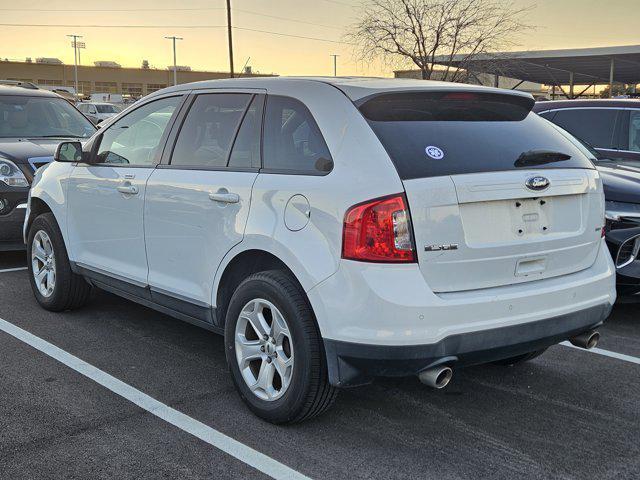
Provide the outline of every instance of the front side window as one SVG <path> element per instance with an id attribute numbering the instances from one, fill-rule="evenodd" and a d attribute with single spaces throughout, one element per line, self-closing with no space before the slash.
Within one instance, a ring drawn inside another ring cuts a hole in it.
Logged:
<path id="1" fill-rule="evenodd" d="M 280 96 L 268 96 L 265 117 L 263 151 L 265 169 L 283 173 L 290 172 L 295 173 L 322 174 L 331 171 L 333 164 L 328 148 L 318 127 L 309 110 L 299 101 L 292 98 Z"/>
<path id="2" fill-rule="evenodd" d="M 96 163 L 129 166 L 153 166 L 156 162 L 157 151 L 164 133 L 174 112 L 183 98 L 178 96 L 165 98 L 148 103 L 128 114 L 113 124 L 103 133 L 97 153 Z"/>
<path id="3" fill-rule="evenodd" d="M 217 168 L 226 167 L 232 143 L 235 137 L 240 122 L 252 96 L 248 94 L 234 94 L 215 93 L 198 95 L 192 105 L 181 128 L 171 159 L 171 165 L 208 168 Z"/>
<path id="4" fill-rule="evenodd" d="M 629 150 L 635 152 L 640 152 L 640 111 L 630 111 L 629 132 Z"/>
<path id="5" fill-rule="evenodd" d="M 614 141 L 614 133 L 618 111 L 614 109 L 601 109 L 579 108 L 580 109 L 563 110 L 559 110 L 553 118 L 553 122 L 577 137 L 587 142 L 597 148 L 614 149 L 618 148 Z"/>
<path id="6" fill-rule="evenodd" d="M 57 97 L 34 97 L 19 95 L 11 96 L 3 94 L 0 98 L 0 138 L 18 138 L 23 137 L 32 138 L 65 137 L 87 138 L 95 132 L 95 128 L 89 121 L 64 99 Z"/>

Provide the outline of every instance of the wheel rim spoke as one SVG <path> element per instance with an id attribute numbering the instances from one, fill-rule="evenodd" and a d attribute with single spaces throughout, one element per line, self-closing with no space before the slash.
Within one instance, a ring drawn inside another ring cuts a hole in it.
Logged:
<path id="1" fill-rule="evenodd" d="M 286 392 L 291 382 L 294 367 L 293 346 L 290 330 L 285 318 L 274 304 L 264 299 L 256 299 L 247 303 L 241 311 L 236 325 L 235 336 L 236 357 L 243 379 L 251 391 L 260 399 L 271 401 L 278 399 Z"/>
<path id="2" fill-rule="evenodd" d="M 42 296 L 47 297 L 51 296 L 55 288 L 56 274 L 56 265 L 52 242 L 46 231 L 40 230 L 35 235 L 32 243 L 31 254 L 31 264 L 35 285 Z"/>

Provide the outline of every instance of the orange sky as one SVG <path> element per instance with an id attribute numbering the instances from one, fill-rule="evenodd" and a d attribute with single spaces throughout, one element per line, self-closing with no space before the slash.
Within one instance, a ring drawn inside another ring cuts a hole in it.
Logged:
<path id="1" fill-rule="evenodd" d="M 0 0 L 0 23 L 60 25 L 126 25 L 169 26 L 165 28 L 26 27 L 0 26 L 0 57 L 21 60 L 27 57 L 58 57 L 66 63 L 73 63 L 73 50 L 65 34 L 75 33 L 83 35 L 88 48 L 82 52 L 82 64 L 100 60 L 113 60 L 125 66 L 139 66 L 144 58 L 153 66 L 164 69 L 172 63 L 171 44 L 162 37 L 174 34 L 185 38 L 178 45 L 178 65 L 189 65 L 194 69 L 223 71 L 228 69 L 226 30 L 222 28 L 185 28 L 198 25 L 225 26 L 225 0 L 139 0 L 135 1 L 115 0 L 105 1 L 35 0 Z M 527 20 L 538 28 L 520 40 L 520 49 L 570 48 L 640 44 L 640 15 L 637 8 L 639 0 L 537 0 Z M 234 30 L 236 70 L 240 69 L 247 59 L 255 71 L 288 75 L 329 75 L 333 73 L 332 53 L 339 54 L 337 73 L 347 75 L 392 75 L 392 66 L 382 64 L 362 65 L 353 60 L 349 45 L 241 30 Z M 339 41 L 349 25 L 357 17 L 359 0 L 232 0 L 235 26 L 244 28 Z M 514 0 L 518 6 L 532 5 L 532 1 Z M 143 9 L 148 11 L 97 11 L 106 8 L 114 10 Z M 265 15 L 294 19 L 298 22 L 272 18 Z"/>

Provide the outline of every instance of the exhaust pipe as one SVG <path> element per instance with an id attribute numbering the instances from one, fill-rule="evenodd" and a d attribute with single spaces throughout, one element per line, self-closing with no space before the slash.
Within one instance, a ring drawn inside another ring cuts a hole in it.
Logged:
<path id="1" fill-rule="evenodd" d="M 569 339 L 570 343 L 575 346 L 586 349 L 591 349 L 597 346 L 600 338 L 599 332 L 595 330 L 591 330 L 583 333 L 575 337 Z"/>
<path id="2" fill-rule="evenodd" d="M 447 366 L 436 366 L 421 372 L 418 375 L 419 380 L 424 384 L 435 389 L 441 389 L 447 386 L 452 378 L 453 372 L 451 368 Z"/>

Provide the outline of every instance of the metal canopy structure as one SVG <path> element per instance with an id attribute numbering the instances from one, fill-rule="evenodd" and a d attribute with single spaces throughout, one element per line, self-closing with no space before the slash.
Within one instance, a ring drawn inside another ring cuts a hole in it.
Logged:
<path id="1" fill-rule="evenodd" d="M 503 76 L 559 87 L 566 97 L 574 98 L 574 85 L 584 85 L 588 88 L 593 85 L 606 84 L 612 87 L 615 82 L 634 85 L 640 83 L 640 45 L 628 46 L 554 50 L 511 52 L 500 52 L 479 55 L 469 60 L 464 54 L 452 56 L 437 57 L 434 62 L 441 65 L 467 69 L 471 73 L 486 73 L 495 75 L 496 79 Z M 561 88 L 568 84 L 570 89 L 568 93 Z"/>

